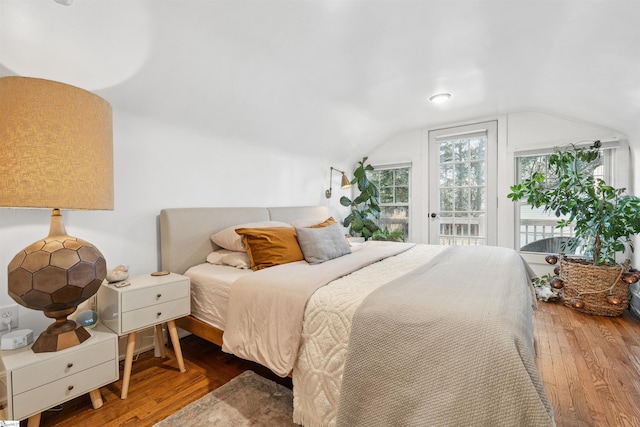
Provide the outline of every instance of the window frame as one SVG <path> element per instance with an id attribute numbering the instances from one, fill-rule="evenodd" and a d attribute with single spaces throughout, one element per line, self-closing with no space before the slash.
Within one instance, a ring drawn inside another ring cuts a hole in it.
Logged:
<path id="1" fill-rule="evenodd" d="M 407 203 L 401 203 L 396 202 L 392 203 L 382 203 L 381 196 L 379 194 L 378 203 L 381 209 L 385 207 L 405 207 L 406 209 L 407 215 L 405 223 L 405 241 L 410 241 L 411 235 L 411 220 L 412 198 L 412 162 L 400 162 L 398 163 L 394 163 L 374 164 L 372 165 L 374 169 L 372 172 L 379 172 L 387 170 L 392 170 L 407 169 Z M 380 193 L 382 192 L 379 180 L 375 180 L 377 186 Z M 394 175 L 394 183 L 393 188 L 404 187 L 395 185 L 395 173 Z M 378 225 L 380 226 L 380 220 L 378 220 Z M 372 180 L 370 175 L 368 179 Z"/>
<path id="2" fill-rule="evenodd" d="M 616 187 L 629 188 L 629 148 L 626 141 L 614 138 L 609 140 L 601 140 L 602 144 L 601 151 L 603 154 L 603 178 L 607 184 Z M 514 248 L 522 254 L 528 256 L 524 259 L 528 261 L 530 256 L 537 261 L 547 255 L 549 252 L 539 252 L 521 251 L 523 244 L 521 237 L 522 233 L 521 229 L 522 223 L 521 210 L 523 206 L 529 206 L 524 199 L 514 203 Z M 524 157 L 552 154 L 555 148 L 563 145 L 554 145 L 541 148 L 526 150 L 515 150 L 513 154 L 514 168 L 514 182 L 521 182 L 521 168 L 520 159 Z M 578 147 L 591 145 L 595 139 L 573 144 Z M 555 219 L 552 213 L 549 218 Z"/>

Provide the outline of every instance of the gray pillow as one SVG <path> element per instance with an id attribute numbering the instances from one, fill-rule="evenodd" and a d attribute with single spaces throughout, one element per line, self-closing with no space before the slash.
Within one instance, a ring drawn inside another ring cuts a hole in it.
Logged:
<path id="1" fill-rule="evenodd" d="M 351 253 L 351 249 L 342 232 L 342 228 L 337 222 L 329 226 L 318 228 L 296 228 L 297 239 L 305 259 L 309 264 L 318 264 Z"/>

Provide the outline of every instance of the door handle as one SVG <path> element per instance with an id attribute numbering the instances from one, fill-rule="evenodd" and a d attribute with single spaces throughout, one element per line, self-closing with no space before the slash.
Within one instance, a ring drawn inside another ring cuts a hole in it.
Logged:
<path id="1" fill-rule="evenodd" d="M 434 212 L 430 214 L 431 219 L 432 218 L 436 218 L 437 217 L 437 213 Z"/>

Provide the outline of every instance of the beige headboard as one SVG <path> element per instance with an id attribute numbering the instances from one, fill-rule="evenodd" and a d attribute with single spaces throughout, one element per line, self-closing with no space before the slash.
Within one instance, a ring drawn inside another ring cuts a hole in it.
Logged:
<path id="1" fill-rule="evenodd" d="M 323 220 L 328 217 L 328 209 L 323 206 L 300 206 L 292 207 L 254 208 L 250 207 L 208 208 L 172 208 L 160 210 L 160 239 L 161 269 L 181 274 L 191 266 L 205 262 L 208 254 L 219 248 L 211 242 L 210 235 L 215 232 L 231 226 L 245 223 L 272 220 L 276 221 L 289 222 L 294 220 L 312 218 Z"/>

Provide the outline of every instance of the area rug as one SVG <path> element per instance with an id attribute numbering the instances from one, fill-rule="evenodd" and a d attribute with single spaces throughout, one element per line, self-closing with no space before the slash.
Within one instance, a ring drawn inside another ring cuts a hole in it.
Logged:
<path id="1" fill-rule="evenodd" d="M 246 371 L 224 385 L 185 407 L 158 423 L 153 427 L 220 426 L 230 427 L 253 426 L 298 426 L 292 422 L 293 404 L 292 391 L 285 387 L 262 377 L 252 371 Z"/>

